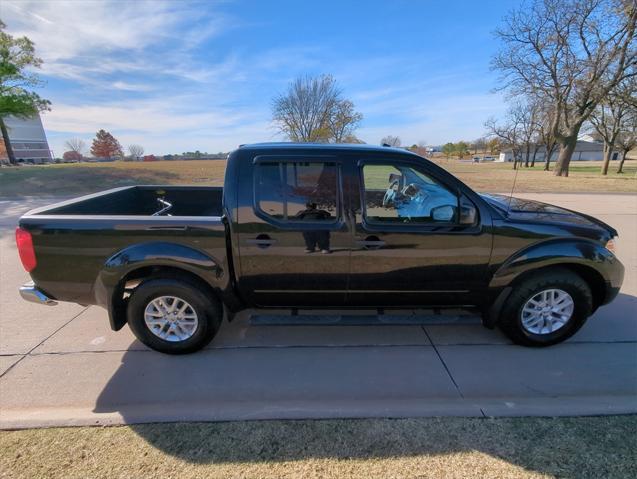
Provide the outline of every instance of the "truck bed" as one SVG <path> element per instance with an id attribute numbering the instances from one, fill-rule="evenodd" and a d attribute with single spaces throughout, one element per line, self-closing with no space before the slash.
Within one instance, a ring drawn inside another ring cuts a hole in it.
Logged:
<path id="1" fill-rule="evenodd" d="M 52 298 L 57 300 L 108 306 L 96 287 L 98 276 L 104 273 L 108 259 L 124 250 L 139 245 L 160 243 L 167 245 L 166 250 L 179 246 L 191 248 L 213 258 L 219 265 L 226 264 L 226 234 L 222 216 L 222 187 L 176 186 L 133 186 L 108 190 L 29 211 L 19 221 L 19 226 L 32 234 L 37 264 L 31 275 L 36 284 Z M 166 204 L 173 205 L 166 210 Z"/>
<path id="2" fill-rule="evenodd" d="M 196 216 L 214 217 L 222 215 L 222 187 L 176 186 L 134 186 L 117 188 L 78 198 L 30 211 L 27 215 L 53 215 L 76 216 L 80 215 L 113 216 Z"/>

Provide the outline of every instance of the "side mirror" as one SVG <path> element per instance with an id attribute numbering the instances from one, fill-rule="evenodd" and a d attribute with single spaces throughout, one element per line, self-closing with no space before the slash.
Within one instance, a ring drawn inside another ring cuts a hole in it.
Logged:
<path id="1" fill-rule="evenodd" d="M 462 197 L 460 201 L 460 209 L 459 224 L 464 225 L 470 226 L 476 224 L 478 220 L 478 213 L 477 209 L 472 202 L 467 199 Z"/>
<path id="2" fill-rule="evenodd" d="M 445 222 L 449 222 L 453 220 L 454 214 L 454 207 L 450 205 L 445 205 L 436 207 L 431 210 L 431 216 L 434 221 Z"/>

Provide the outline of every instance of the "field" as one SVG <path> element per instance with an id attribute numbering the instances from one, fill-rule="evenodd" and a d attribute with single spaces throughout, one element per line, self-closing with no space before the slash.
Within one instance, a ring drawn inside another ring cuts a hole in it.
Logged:
<path id="1" fill-rule="evenodd" d="M 4 167 L 0 169 L 0 197 L 5 198 L 60 196 L 70 196 L 89 193 L 113 187 L 137 184 L 177 184 L 222 185 L 226 162 L 224 160 L 127 162 L 66 164 L 38 166 Z M 544 171 L 541 164 L 533 168 L 522 168 L 516 173 L 509 163 L 485 163 L 477 164 L 455 160 L 436 159 L 434 161 L 457 176 L 477 190 L 507 193 L 511 191 L 515 181 L 514 192 L 637 192 L 637 160 L 626 161 L 623 174 L 616 174 L 617 164 L 612 163 L 608 177 L 600 176 L 600 162 L 572 163 L 569 178 L 555 177 L 552 173 Z"/>
<path id="2" fill-rule="evenodd" d="M 114 427 L 47 429 L 0 432 L 0 477 L 27 478 L 143 477 L 147 478 L 244 477 L 321 477 L 330 478 L 369 477 L 471 478 L 494 477 L 521 478 L 554 477 L 605 478 L 637 476 L 637 460 L 634 453 L 637 447 L 637 416 L 607 416 L 572 418 L 439 418 L 392 420 L 386 419 L 352 420 L 232 422 L 228 423 L 154 424 Z"/>

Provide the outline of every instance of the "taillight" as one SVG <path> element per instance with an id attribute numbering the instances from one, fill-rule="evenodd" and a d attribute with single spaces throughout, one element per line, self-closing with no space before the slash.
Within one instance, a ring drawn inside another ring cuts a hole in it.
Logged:
<path id="1" fill-rule="evenodd" d="M 35 268 L 37 263 L 36 260 L 31 233 L 19 227 L 16 230 L 16 242 L 20 258 L 25 271 L 30 272 Z"/>

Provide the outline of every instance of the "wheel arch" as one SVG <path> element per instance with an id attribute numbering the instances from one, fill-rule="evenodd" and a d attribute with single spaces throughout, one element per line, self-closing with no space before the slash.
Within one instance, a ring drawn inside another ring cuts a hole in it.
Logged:
<path id="1" fill-rule="evenodd" d="M 221 290 L 226 286 L 227 278 L 219 262 L 200 251 L 184 245 L 169 243 L 146 243 L 135 245 L 118 252 L 106 261 L 97 278 L 94 289 L 96 302 L 108 309 L 110 326 L 115 331 L 121 329 L 127 321 L 126 314 L 127 297 L 144 279 L 152 277 L 181 278 L 195 284 L 219 300 L 221 296 Z"/>
<path id="2" fill-rule="evenodd" d="M 517 253 L 501 265 L 493 276 L 489 285 L 494 299 L 484 315 L 484 324 L 488 327 L 493 327 L 499 319 L 501 310 L 513 288 L 533 275 L 545 273 L 553 269 L 558 270 L 567 270 L 577 275 L 587 283 L 591 290 L 593 298 L 593 311 L 607 301 L 608 285 L 616 281 L 616 276 L 623 276 L 623 268 L 617 266 L 618 262 L 612 254 L 600 245 L 594 242 L 585 240 L 562 240 L 558 239 L 531 246 Z"/>
<path id="3" fill-rule="evenodd" d="M 601 305 L 606 291 L 606 283 L 602 275 L 593 267 L 579 263 L 572 263 L 564 262 L 549 265 L 542 267 L 525 271 L 515 278 L 511 285 L 513 287 L 521 283 L 534 275 L 540 275 L 552 271 L 566 270 L 577 275 L 587 283 L 593 296 L 593 307 L 595 309 Z"/>

